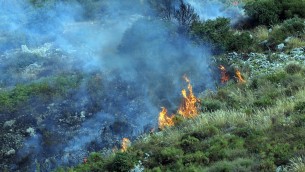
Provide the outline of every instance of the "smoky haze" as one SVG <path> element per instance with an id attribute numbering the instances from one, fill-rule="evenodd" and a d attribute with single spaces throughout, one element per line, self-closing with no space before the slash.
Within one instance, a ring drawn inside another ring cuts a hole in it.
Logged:
<path id="1" fill-rule="evenodd" d="M 157 127 L 157 120 L 160 107 L 165 106 L 171 112 L 175 113 L 179 105 L 181 96 L 181 89 L 186 88 L 186 83 L 181 77 L 186 74 L 189 78 L 197 94 L 207 89 L 212 89 L 214 82 L 211 76 L 209 50 L 203 45 L 194 44 L 185 33 L 180 33 L 178 25 L 171 21 L 158 18 L 157 12 L 144 0 L 121 1 L 117 0 L 110 1 L 104 0 L 95 2 L 94 10 L 88 10 L 88 5 L 71 1 L 56 2 L 50 1 L 49 5 L 34 7 L 25 0 L 0 0 L 0 49 L 3 55 L 18 51 L 25 51 L 33 54 L 34 48 L 48 46 L 47 50 L 40 53 L 41 57 L 53 58 L 52 51 L 60 52 L 64 58 L 55 63 L 61 63 L 62 70 L 69 71 L 77 70 L 89 75 L 100 75 L 102 79 L 98 86 L 104 89 L 103 97 L 93 102 L 100 105 L 99 111 L 86 117 L 78 126 L 73 126 L 68 129 L 61 126 L 52 117 L 43 119 L 44 129 L 51 133 L 59 133 L 60 137 L 68 137 L 53 145 L 46 147 L 41 146 L 44 138 L 43 133 L 36 130 L 41 127 L 33 125 L 35 134 L 26 137 L 22 147 L 17 152 L 16 162 L 9 165 L 11 170 L 35 169 L 36 162 L 46 164 L 43 168 L 47 171 L 59 165 L 74 165 L 82 161 L 83 157 L 87 156 L 88 150 L 97 151 L 114 143 L 124 137 L 134 138 L 140 133 L 144 132 L 147 127 L 153 128 Z M 218 17 L 227 17 L 226 13 L 218 12 L 223 4 L 217 3 L 210 5 L 196 5 L 197 1 L 188 1 L 203 20 Z M 83 80 L 83 85 L 74 95 L 74 102 L 86 102 L 74 107 L 73 111 L 80 112 L 88 105 L 88 93 L 85 87 L 87 81 Z M 118 120 L 128 121 L 128 124 L 118 123 L 123 129 L 117 130 L 110 126 Z M 203 17 L 201 12 L 205 10 L 212 11 Z M 24 159 L 31 159 L 20 165 L 19 161 L 24 161 Z M 0 64 L 0 71 L 5 73 L 4 68 Z M 9 83 L 19 83 L 18 80 Z M 115 140 L 106 145 L 110 140 Z"/>

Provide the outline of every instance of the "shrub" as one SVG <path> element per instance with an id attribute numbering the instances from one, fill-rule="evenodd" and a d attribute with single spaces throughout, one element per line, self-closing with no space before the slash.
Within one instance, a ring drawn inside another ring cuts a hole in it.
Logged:
<path id="1" fill-rule="evenodd" d="M 207 42 L 211 44 L 212 49 L 214 53 L 218 53 L 227 50 L 228 46 L 231 41 L 233 34 L 233 33 L 230 29 L 230 20 L 226 18 L 218 18 L 215 20 L 208 20 L 205 22 L 194 22 L 192 26 L 191 27 L 191 33 L 196 37 L 200 38 L 203 42 Z"/>
<path id="2" fill-rule="evenodd" d="M 288 51 L 293 49 L 296 48 L 304 47 L 305 45 L 305 41 L 300 40 L 302 39 L 296 38 L 292 38 L 287 42 L 287 46 L 286 46 Z"/>
<path id="3" fill-rule="evenodd" d="M 270 26 L 270 25 L 275 24 L 281 21 L 292 18 L 296 16 L 301 17 L 301 18 L 305 17 L 305 1 L 303 0 L 263 0 L 259 1 L 251 1 L 247 2 L 244 8 L 247 15 L 249 16 L 258 24 Z"/>
<path id="4" fill-rule="evenodd" d="M 275 0 L 262 0 L 260 1 L 251 1 L 247 3 L 246 4 L 244 8 L 247 15 L 251 17 L 257 24 L 264 25 L 269 25 L 277 23 L 280 21 L 279 15 L 281 11 L 281 9 L 278 4 Z"/>
<path id="5" fill-rule="evenodd" d="M 253 104 L 255 105 L 253 106 L 265 108 L 274 104 L 275 104 L 274 98 L 273 100 L 272 98 L 267 96 L 263 96 L 263 97 L 258 98 L 260 99 L 255 100 Z"/>
<path id="6" fill-rule="evenodd" d="M 302 102 L 297 102 L 294 107 L 294 111 L 300 113 L 305 113 L 305 101 L 300 101 Z"/>
<path id="7" fill-rule="evenodd" d="M 305 157 L 295 157 L 297 158 L 292 158 L 290 161 L 289 165 L 285 166 L 283 170 L 283 172 L 301 172 L 305 171 Z"/>
<path id="8" fill-rule="evenodd" d="M 255 28 L 254 31 L 254 36 L 259 43 L 263 41 L 268 40 L 269 35 L 269 31 L 268 31 L 267 27 L 263 26 L 259 26 Z"/>
<path id="9" fill-rule="evenodd" d="M 214 99 L 210 100 L 203 101 L 202 106 L 204 111 L 213 112 L 222 108 L 223 104 L 222 102 L 218 100 L 212 100 Z"/>
<path id="10" fill-rule="evenodd" d="M 115 156 L 112 161 L 110 161 L 107 167 L 108 170 L 110 171 L 114 171 L 127 172 L 131 170 L 134 166 L 136 162 L 136 161 L 135 157 L 129 154 L 123 152 L 119 152 L 115 154 Z"/>
<path id="11" fill-rule="evenodd" d="M 182 157 L 184 153 L 183 150 L 173 147 L 167 147 L 163 149 L 160 153 L 158 158 L 159 162 L 163 164 L 163 165 L 173 163 L 177 161 Z"/>
<path id="12" fill-rule="evenodd" d="M 302 33 L 304 32 L 305 26 L 304 19 L 298 18 L 299 17 L 295 17 L 290 19 L 285 20 L 281 26 L 281 28 L 285 34 L 286 35 L 298 36 Z"/>
<path id="13" fill-rule="evenodd" d="M 292 74 L 290 75 L 298 73 L 302 71 L 302 66 L 296 63 L 291 63 L 287 65 L 286 65 L 284 70 L 287 72 L 285 73 Z"/>
<path id="14" fill-rule="evenodd" d="M 297 16 L 303 18 L 305 17 L 305 1 L 303 0 L 283 0 L 281 1 L 282 9 L 282 13 L 281 15 L 282 19 L 292 18 L 293 17 Z"/>
<path id="15" fill-rule="evenodd" d="M 252 38 L 249 33 L 245 32 L 241 32 L 243 33 L 235 35 L 229 40 L 228 41 L 227 50 L 232 51 L 238 51 L 245 52 L 249 51 L 252 46 L 254 42 Z"/>
<path id="16" fill-rule="evenodd" d="M 219 129 L 214 126 L 206 126 L 208 127 L 204 127 L 204 129 L 198 131 L 194 131 L 188 134 L 187 135 L 187 136 L 191 136 L 196 138 L 200 140 L 201 141 L 202 141 L 210 137 L 212 137 L 219 134 L 220 133 Z M 184 137 L 186 137 L 185 135 Z"/>
<path id="17" fill-rule="evenodd" d="M 193 152 L 197 150 L 198 148 L 198 146 L 200 143 L 199 139 L 196 138 L 188 135 L 186 135 L 183 137 L 182 138 L 180 145 L 185 152 Z"/>
<path id="18" fill-rule="evenodd" d="M 272 32 L 270 34 L 268 41 L 271 45 L 271 46 L 275 46 L 283 42 L 285 42 L 283 41 L 287 38 L 288 34 L 287 36 L 285 32 L 281 27 L 282 26 L 277 25 L 272 28 Z"/>
<path id="19" fill-rule="evenodd" d="M 197 163 L 202 164 L 207 164 L 209 163 L 209 159 L 206 156 L 202 151 L 197 151 L 194 153 L 185 155 L 183 158 L 184 165 L 185 164 Z"/>

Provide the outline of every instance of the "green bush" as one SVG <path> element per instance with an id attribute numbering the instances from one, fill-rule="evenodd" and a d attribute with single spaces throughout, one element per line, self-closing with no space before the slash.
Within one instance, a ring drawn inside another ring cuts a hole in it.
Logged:
<path id="1" fill-rule="evenodd" d="M 292 63 L 288 64 L 287 67 L 286 65 L 284 70 L 287 71 L 285 72 L 292 75 L 298 73 L 302 71 L 302 66 L 298 64 L 294 63 Z"/>
<path id="2" fill-rule="evenodd" d="M 275 26 L 270 34 L 268 41 L 272 48 L 273 46 L 273 48 L 277 45 L 284 42 L 285 38 L 286 39 L 288 35 L 286 35 L 285 30 L 284 30 L 279 26 Z"/>
<path id="3" fill-rule="evenodd" d="M 244 8 L 247 15 L 253 19 L 258 25 L 269 25 L 277 23 L 280 21 L 280 17 L 279 15 L 281 11 L 281 9 L 276 0 L 262 0 L 258 1 L 250 1 L 247 3 L 246 4 Z"/>
<path id="4" fill-rule="evenodd" d="M 294 111 L 300 113 L 305 113 L 305 101 L 300 101 L 302 102 L 297 102 L 294 107 Z"/>
<path id="5" fill-rule="evenodd" d="M 305 1 L 303 0 L 282 0 L 280 1 L 282 6 L 282 11 L 281 15 L 282 19 L 286 19 L 295 17 L 295 16 L 303 18 L 305 17 Z M 278 1 L 280 0 L 276 0 Z"/>
<path id="6" fill-rule="evenodd" d="M 123 152 L 119 152 L 115 154 L 115 156 L 112 161 L 111 160 L 107 167 L 107 168 L 109 171 L 126 172 L 130 171 L 134 166 L 136 162 L 136 161 L 135 157 L 127 153 Z"/>
<path id="7" fill-rule="evenodd" d="M 196 138 L 188 135 L 184 135 L 186 136 L 182 137 L 180 145 L 181 147 L 184 151 L 185 152 L 193 152 L 197 150 L 198 148 L 199 150 L 199 146 L 200 142 L 199 139 Z"/>
<path id="8" fill-rule="evenodd" d="M 265 25 L 269 26 L 280 22 L 281 21 L 295 17 L 295 16 L 303 18 L 305 17 L 305 1 L 303 0 L 263 0 L 259 1 L 251 1 L 247 2 L 244 8 L 246 13 L 250 18 L 255 21 L 257 25 Z"/>
<path id="9" fill-rule="evenodd" d="M 183 158 L 184 165 L 185 164 L 192 164 L 197 163 L 202 165 L 203 164 L 208 164 L 209 162 L 209 160 L 204 153 L 205 152 L 200 151 L 196 151 L 195 153 L 185 155 Z"/>
<path id="10" fill-rule="evenodd" d="M 221 101 L 217 100 L 210 99 L 212 100 L 207 100 L 203 101 L 202 106 L 204 113 L 205 111 L 209 112 L 213 112 L 217 110 L 220 110 L 222 108 L 223 104 Z"/>
<path id="11" fill-rule="evenodd" d="M 261 97 L 254 101 L 253 104 L 254 106 L 262 108 L 266 108 L 267 107 L 275 104 L 275 100 L 268 96 L 264 96 L 262 97 Z"/>
<path id="12" fill-rule="evenodd" d="M 218 53 L 227 50 L 228 48 L 229 43 L 231 43 L 231 40 L 233 36 L 233 32 L 230 29 L 230 20 L 226 18 L 218 18 L 214 20 L 208 20 L 204 22 L 194 22 L 192 26 L 191 27 L 191 33 L 196 37 L 200 38 L 201 41 L 210 43 L 211 45 L 212 50 L 214 53 Z"/>
<path id="13" fill-rule="evenodd" d="M 194 131 L 183 136 L 182 138 L 185 138 L 189 136 L 199 139 L 201 141 L 219 134 L 220 133 L 219 129 L 214 126 L 207 126 L 202 129 L 203 130 Z"/>
<path id="14" fill-rule="evenodd" d="M 253 46 L 254 42 L 254 41 L 250 35 L 250 34 L 246 32 L 242 32 L 241 34 L 235 35 L 233 36 L 231 40 L 229 40 L 228 48 L 226 48 L 230 51 L 245 52 L 246 52 L 250 51 L 252 46 Z"/>
<path id="15" fill-rule="evenodd" d="M 281 26 L 282 29 L 285 35 L 294 36 L 298 37 L 297 36 L 301 35 L 301 33 L 304 33 L 305 26 L 304 19 L 298 18 L 299 17 L 295 17 L 290 19 L 285 20 Z"/>
<path id="16" fill-rule="evenodd" d="M 167 147 L 163 149 L 160 153 L 158 159 L 160 163 L 164 165 L 176 162 L 177 161 L 182 157 L 184 153 L 183 150 L 173 147 Z"/>

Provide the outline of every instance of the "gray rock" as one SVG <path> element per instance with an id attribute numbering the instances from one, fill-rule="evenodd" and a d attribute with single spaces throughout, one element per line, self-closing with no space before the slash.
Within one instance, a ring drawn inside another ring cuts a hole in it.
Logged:
<path id="1" fill-rule="evenodd" d="M 3 128 L 10 127 L 11 127 L 15 124 L 16 120 L 8 120 L 10 121 L 6 121 L 3 125 Z"/>
<path id="2" fill-rule="evenodd" d="M 31 127 L 30 127 L 26 129 L 26 134 L 27 132 L 30 136 L 34 136 L 35 134 L 35 129 Z"/>
<path id="3" fill-rule="evenodd" d="M 304 53 L 304 49 L 302 48 L 296 48 L 292 50 L 291 53 L 295 55 L 300 55 Z"/>
<path id="4" fill-rule="evenodd" d="M 285 46 L 284 43 L 279 44 L 277 45 L 277 49 L 280 51 L 282 51 Z"/>
<path id="5" fill-rule="evenodd" d="M 288 43 L 292 38 L 293 37 L 288 37 L 283 41 L 286 43 Z"/>
<path id="6" fill-rule="evenodd" d="M 4 154 L 7 156 L 14 155 L 16 153 L 15 149 L 10 149 L 9 151 Z"/>

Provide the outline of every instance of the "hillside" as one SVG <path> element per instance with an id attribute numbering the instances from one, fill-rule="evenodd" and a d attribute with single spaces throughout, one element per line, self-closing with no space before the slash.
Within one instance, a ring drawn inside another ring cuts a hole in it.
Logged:
<path id="1" fill-rule="evenodd" d="M 135 172 L 148 171 L 275 171 L 280 172 L 293 171 L 298 172 L 305 171 L 305 67 L 305 0 L 266 0 L 262 1 L 242 0 L 231 1 L 223 0 L 202 1 L 198 0 L 134 0 L 121 2 L 104 0 L 64 0 L 22 0 L 18 1 L 3 2 L 0 8 L 0 97 L 0 171 L 131 171 Z M 15 11 L 11 11 L 11 6 L 15 6 Z"/>

